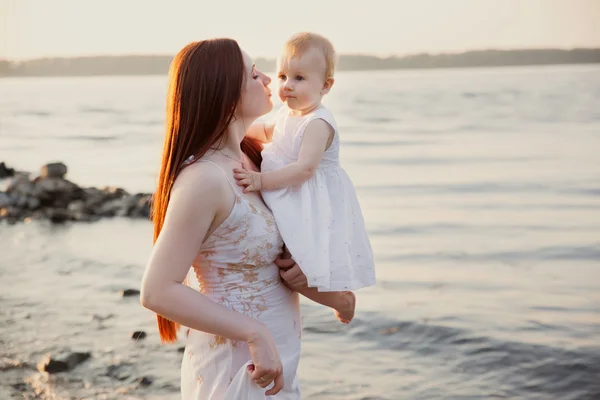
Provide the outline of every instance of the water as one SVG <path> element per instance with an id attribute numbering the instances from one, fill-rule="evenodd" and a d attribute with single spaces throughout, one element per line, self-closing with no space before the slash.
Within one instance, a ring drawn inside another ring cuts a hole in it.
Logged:
<path id="1" fill-rule="evenodd" d="M 300 368 L 304 399 L 600 399 L 600 156 L 600 66 L 549 67 L 340 73 L 326 102 L 338 119 L 342 141 L 342 162 L 357 187 L 376 256 L 378 286 L 358 292 L 358 316 L 348 327 L 337 323 L 329 311 L 304 301 L 303 353 Z M 160 346 L 152 315 L 134 299 L 121 299 L 119 290 L 138 286 L 151 246 L 151 224 L 146 221 L 117 219 L 55 228 L 43 223 L 0 226 L 0 356 L 35 363 L 44 353 L 66 349 L 92 351 L 92 359 L 64 376 L 48 380 L 29 370 L 0 370 L 0 381 L 9 390 L 35 388 L 48 398 L 178 399 L 180 345 Z M 62 160 L 69 166 L 69 178 L 82 185 L 116 185 L 131 191 L 153 191 L 162 141 L 166 77 L 37 78 L 0 80 L 0 159 L 19 169 L 35 171 L 47 161 Z M 110 365 L 123 364 L 128 376 L 123 381 L 105 376 Z M 155 382 L 147 388 L 136 386 L 134 379 L 150 375 Z M 135 342 L 129 338 L 132 330 L 147 330 L 148 338 Z"/>

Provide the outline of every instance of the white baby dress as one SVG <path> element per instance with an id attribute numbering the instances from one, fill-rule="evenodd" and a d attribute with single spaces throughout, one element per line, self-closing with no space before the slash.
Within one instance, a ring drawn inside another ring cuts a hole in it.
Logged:
<path id="1" fill-rule="evenodd" d="M 304 132 L 309 123 L 316 119 L 322 119 L 334 128 L 335 132 L 331 145 L 324 153 L 321 161 L 313 177 L 299 185 L 273 190 L 265 190 L 261 192 L 265 202 L 272 211 L 281 235 L 292 256 L 307 277 L 309 287 L 317 287 L 319 291 L 336 291 L 355 290 L 375 284 L 375 273 L 372 249 L 367 234 L 363 217 L 353 184 L 339 162 L 339 137 L 336 123 L 331 112 L 322 106 L 303 116 L 292 116 L 285 104 L 279 111 L 273 134 L 273 141 L 265 146 L 261 168 L 263 172 L 277 170 L 289 164 L 297 161 Z"/>

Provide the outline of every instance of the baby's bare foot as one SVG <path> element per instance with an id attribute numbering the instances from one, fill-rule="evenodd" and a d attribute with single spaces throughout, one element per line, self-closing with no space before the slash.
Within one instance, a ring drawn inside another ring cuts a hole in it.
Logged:
<path id="1" fill-rule="evenodd" d="M 341 299 L 340 302 L 340 306 L 335 310 L 335 314 L 338 320 L 344 324 L 348 324 L 353 319 L 355 311 L 356 298 L 353 292 L 342 292 L 340 295 Z"/>

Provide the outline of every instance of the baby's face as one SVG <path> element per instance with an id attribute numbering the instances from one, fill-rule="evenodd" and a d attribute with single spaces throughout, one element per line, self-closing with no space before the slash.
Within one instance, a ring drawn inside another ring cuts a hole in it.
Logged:
<path id="1" fill-rule="evenodd" d="M 284 57 L 280 57 L 278 64 L 278 93 L 282 102 L 286 104 L 290 109 L 301 112 L 311 110 L 321 102 L 323 96 L 326 92 L 325 87 L 325 72 L 326 68 L 324 56 L 318 49 L 311 48 L 299 57 L 294 57 L 288 60 Z"/>

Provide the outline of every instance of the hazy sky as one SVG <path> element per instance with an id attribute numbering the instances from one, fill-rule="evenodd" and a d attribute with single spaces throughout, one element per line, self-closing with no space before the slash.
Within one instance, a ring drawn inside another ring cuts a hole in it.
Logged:
<path id="1" fill-rule="evenodd" d="M 234 37 L 253 56 L 275 57 L 282 42 L 293 33 L 299 31 L 316 31 L 330 38 L 340 53 L 368 53 L 382 55 L 492 48 L 559 47 L 600 47 L 600 0 L 305 0 L 301 1 L 253 0 L 170 1 L 146 0 L 0 0 L 0 59 L 27 59 L 36 57 L 112 54 L 174 54 L 188 42 L 210 37 Z"/>

